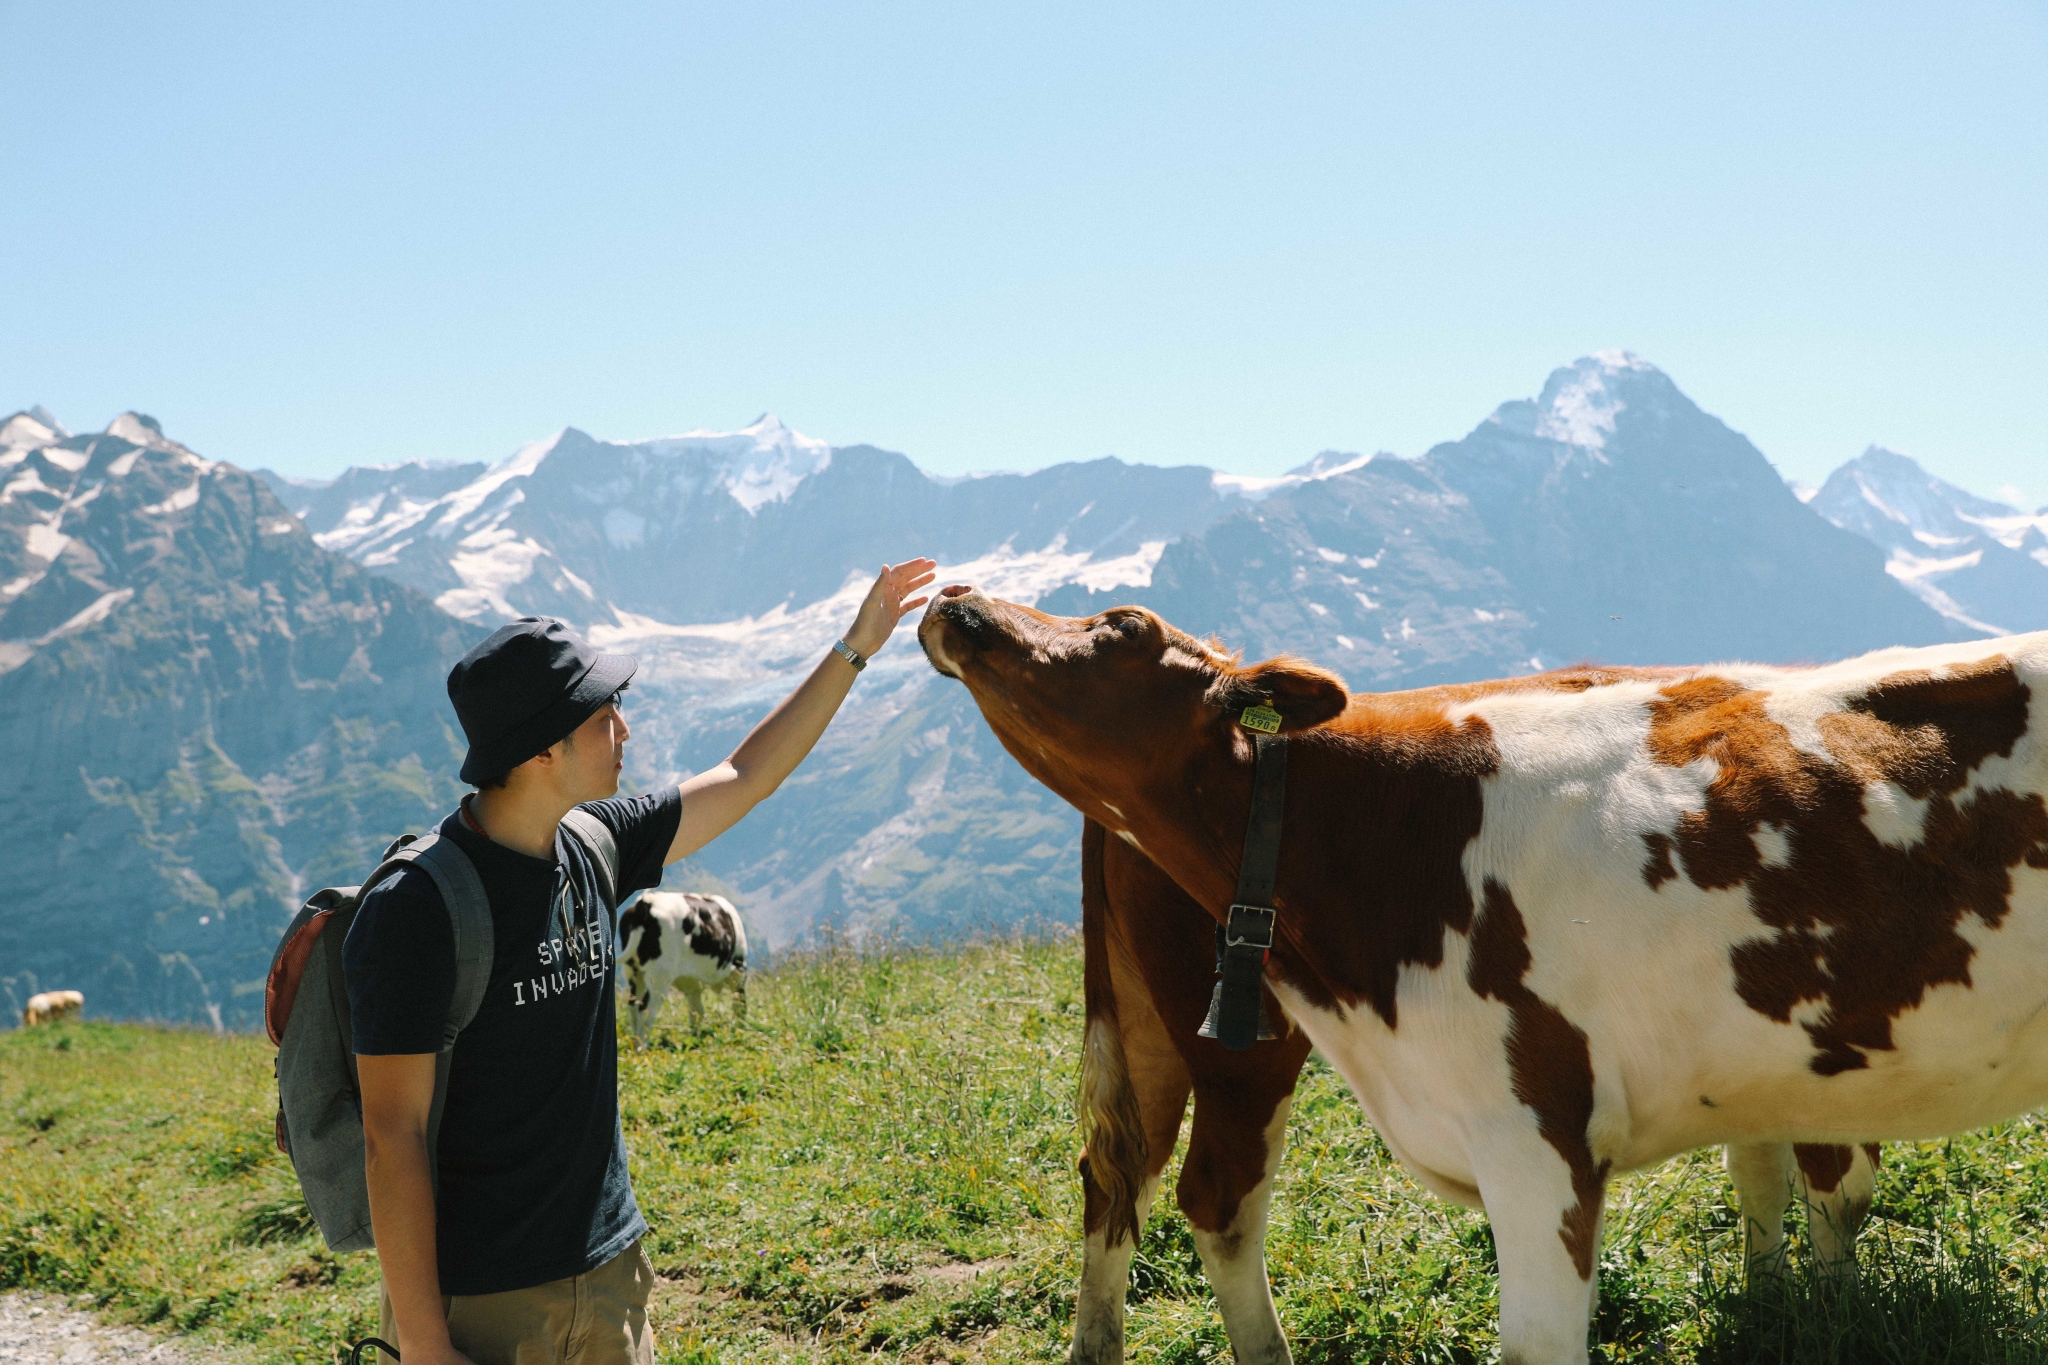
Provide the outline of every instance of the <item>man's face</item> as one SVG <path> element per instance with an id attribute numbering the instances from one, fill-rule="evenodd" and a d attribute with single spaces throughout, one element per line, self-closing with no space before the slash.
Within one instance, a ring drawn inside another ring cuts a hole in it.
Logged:
<path id="1" fill-rule="evenodd" d="M 618 697 L 601 707 L 555 749 L 558 777 L 563 793 L 578 802 L 607 798 L 616 794 L 622 765 L 623 747 L 631 733 L 621 712 Z"/>

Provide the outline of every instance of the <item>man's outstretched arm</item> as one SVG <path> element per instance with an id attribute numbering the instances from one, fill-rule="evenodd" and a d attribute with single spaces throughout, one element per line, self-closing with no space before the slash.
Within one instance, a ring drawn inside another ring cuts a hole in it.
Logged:
<path id="1" fill-rule="evenodd" d="M 673 862 L 693 853 L 732 826 L 759 802 L 774 792 L 816 744 L 858 676 L 853 666 L 835 654 L 827 654 L 801 685 L 754 728 L 725 762 L 692 777 L 681 785 L 681 813 L 677 833 L 663 862 Z M 862 657 L 871 657 L 884 645 L 903 616 L 925 604 L 927 598 L 909 596 L 933 581 L 936 562 L 922 558 L 883 568 L 844 639 Z"/>
<path id="2" fill-rule="evenodd" d="M 435 1206 L 427 1144 L 429 1119 L 435 1087 L 435 1053 L 404 1055 L 358 1055 L 356 1059 L 362 1098 L 368 1188 L 374 1237 L 386 1290 L 391 1301 L 399 1339 L 396 1343 L 406 1365 L 470 1365 L 450 1342 L 438 1275 Z"/>

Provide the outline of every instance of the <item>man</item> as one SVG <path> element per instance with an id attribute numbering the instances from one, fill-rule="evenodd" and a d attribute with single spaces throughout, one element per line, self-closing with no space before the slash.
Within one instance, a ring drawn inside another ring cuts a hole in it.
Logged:
<path id="1" fill-rule="evenodd" d="M 344 948 L 361 1092 L 372 1222 L 384 1281 L 382 1332 L 410 1365 L 605 1365 L 654 1359 L 645 1309 L 654 1276 L 639 1241 L 647 1229 L 633 1198 L 618 1115 L 611 910 L 589 850 L 556 827 L 578 805 L 605 823 L 617 844 L 617 899 L 659 883 L 662 866 L 700 849 L 772 793 L 816 743 L 864 666 L 934 577 L 929 558 L 883 567 L 846 636 L 721 765 L 652 796 L 616 798 L 627 728 L 618 701 L 637 664 L 630 656 L 599 654 L 557 621 L 530 617 L 499 629 L 451 670 L 448 691 L 471 747 L 460 776 L 479 790 L 438 827 L 474 864 L 491 906 L 495 953 L 485 1000 L 453 1049 L 435 1163 L 426 1149 L 437 1056 L 456 976 L 453 928 L 433 882 L 417 867 L 398 871 L 367 892 Z"/>

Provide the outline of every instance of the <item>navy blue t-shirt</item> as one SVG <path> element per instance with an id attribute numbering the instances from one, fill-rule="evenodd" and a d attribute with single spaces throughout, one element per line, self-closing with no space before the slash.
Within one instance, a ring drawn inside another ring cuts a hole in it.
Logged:
<path id="1" fill-rule="evenodd" d="M 455 1042 L 438 1145 L 437 1243 L 442 1293 L 472 1295 L 520 1289 L 587 1272 L 629 1246 L 647 1230 L 631 1190 L 618 1111 L 613 924 L 598 871 L 580 843 L 564 831 L 554 860 L 532 858 L 472 832 L 455 813 L 439 827 L 474 863 L 492 908 L 495 962 L 478 1015 Z M 343 947 L 355 1052 L 361 1056 L 437 1053 L 454 987 L 454 933 L 436 886 L 425 872 L 408 866 L 367 892 Z M 582 806 L 612 829 L 619 854 L 619 897 L 657 885 L 680 819 L 680 792 L 671 788 L 656 795 L 598 801 Z"/>

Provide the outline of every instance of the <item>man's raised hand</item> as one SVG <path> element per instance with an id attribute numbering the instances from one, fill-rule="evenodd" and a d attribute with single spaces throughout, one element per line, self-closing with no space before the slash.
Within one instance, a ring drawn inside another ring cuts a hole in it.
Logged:
<path id="1" fill-rule="evenodd" d="M 928 597 L 908 595 L 930 585 L 935 579 L 936 561 L 921 557 L 894 565 L 884 565 L 861 605 L 854 623 L 844 637 L 848 646 L 865 657 L 872 657 L 886 642 L 900 620 L 909 613 L 926 604 Z"/>

